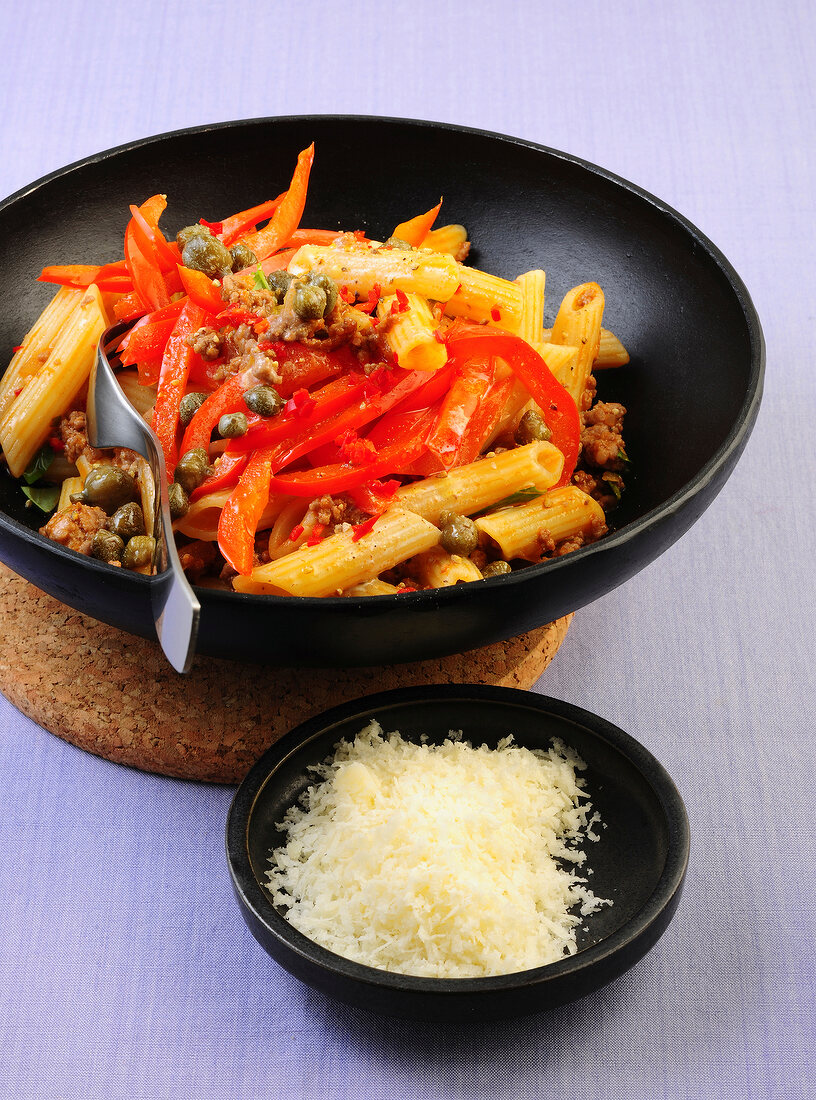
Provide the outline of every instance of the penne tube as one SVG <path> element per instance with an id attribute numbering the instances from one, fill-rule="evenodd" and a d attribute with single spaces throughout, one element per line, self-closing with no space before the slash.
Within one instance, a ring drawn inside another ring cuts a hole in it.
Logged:
<path id="1" fill-rule="evenodd" d="M 72 503 L 70 499 L 71 494 L 78 493 L 82 490 L 84 479 L 82 476 L 73 476 L 65 479 L 62 483 L 58 502 L 56 512 L 61 512 L 70 507 Z"/>
<path id="2" fill-rule="evenodd" d="M 502 328 L 514 334 L 518 331 L 521 319 L 523 298 L 521 288 L 515 283 L 472 268 L 457 265 L 458 273 L 458 285 L 450 298 L 445 301 L 445 312 L 448 316 L 464 318 Z"/>
<path id="3" fill-rule="evenodd" d="M 350 587 L 342 593 L 343 596 L 353 598 L 358 597 L 380 595 L 392 595 L 398 592 L 398 587 L 376 578 Z"/>
<path id="4" fill-rule="evenodd" d="M 504 509 L 493 514 L 478 518 L 475 522 L 478 529 L 498 546 L 506 561 L 522 558 L 532 561 L 540 561 L 543 547 L 550 538 L 557 544 L 571 537 L 593 533 L 596 537 L 605 531 L 604 513 L 598 502 L 574 486 L 566 486 L 551 491 L 527 504 Z"/>
<path id="5" fill-rule="evenodd" d="M 308 538 L 314 526 L 315 514 L 307 512 L 308 500 L 302 498 L 282 497 L 278 513 L 271 528 L 268 545 L 268 553 L 271 560 L 292 552 Z M 300 532 L 296 533 L 299 526 Z"/>
<path id="6" fill-rule="evenodd" d="M 382 298 L 377 307 L 377 314 L 381 321 L 391 317 L 392 323 L 387 333 L 387 339 L 400 367 L 410 370 L 434 371 L 444 366 L 448 359 L 446 347 L 436 337 L 437 326 L 426 299 L 412 293 L 406 295 L 407 309 L 392 313 L 392 308 L 401 306 L 396 296 Z"/>
<path id="7" fill-rule="evenodd" d="M 612 368 L 623 366 L 630 362 L 630 357 L 625 347 L 615 334 L 608 330 L 602 328 L 600 333 L 599 350 L 593 366 L 593 370 Z"/>
<path id="8" fill-rule="evenodd" d="M 47 358 L 7 410 L 0 423 L 0 442 L 10 470 L 15 477 L 21 476 L 35 453 L 51 431 L 52 422 L 69 407 L 87 380 L 96 354 L 98 341 L 108 324 L 97 286 L 90 286 L 84 294 L 78 306 L 63 325 Z"/>
<path id="9" fill-rule="evenodd" d="M 438 544 L 414 558 L 411 563 L 412 571 L 424 586 L 431 588 L 440 588 L 483 579 L 481 572 L 470 560 L 459 555 L 451 554 Z"/>
<path id="10" fill-rule="evenodd" d="M 573 377 L 576 366 L 578 354 L 578 348 L 571 345 L 562 345 L 546 342 L 536 342 L 530 344 L 542 356 L 551 372 L 560 383 L 566 387 L 566 382 Z"/>
<path id="11" fill-rule="evenodd" d="M 303 245 L 289 263 L 288 271 L 296 275 L 314 271 L 326 274 L 336 282 L 363 297 L 379 285 L 381 295 L 393 294 L 397 289 L 418 294 L 433 300 L 444 301 L 452 296 L 460 280 L 459 267 L 451 256 L 423 251 L 394 249 L 350 248 Z"/>
<path id="12" fill-rule="evenodd" d="M 583 401 L 588 379 L 599 350 L 601 325 L 604 307 L 604 294 L 598 283 L 586 283 L 572 289 L 565 295 L 556 317 L 551 336 L 551 343 L 577 347 L 578 353 L 574 364 L 566 378 L 559 379 L 574 399 L 580 412 L 583 407 Z"/>
<path id="13" fill-rule="evenodd" d="M 84 291 L 62 286 L 24 338 L 19 349 L 14 355 L 0 381 L 0 421 L 3 418 L 27 382 L 44 364 L 60 331 L 83 297 Z"/>
<path id="14" fill-rule="evenodd" d="M 218 524 L 221 512 L 232 492 L 232 487 L 205 495 L 191 503 L 186 515 L 173 522 L 173 531 L 194 540 L 209 541 L 217 541 L 218 533 Z M 266 530 L 272 526 L 286 498 L 276 496 L 270 499 L 259 521 L 258 530 Z"/>
<path id="15" fill-rule="evenodd" d="M 353 528 L 337 532 L 313 546 L 303 546 L 292 553 L 255 569 L 249 577 L 236 576 L 233 583 L 236 591 L 314 597 L 323 597 L 341 594 L 356 585 L 374 579 L 380 574 L 436 544 L 441 536 L 438 528 L 413 512 L 392 507 L 381 515 L 372 529 L 355 541 Z"/>
<path id="16" fill-rule="evenodd" d="M 543 319 L 546 277 L 544 270 L 532 270 L 523 274 L 515 280 L 522 292 L 521 316 L 517 334 L 531 344 L 542 341 Z"/>
<path id="17" fill-rule="evenodd" d="M 450 470 L 447 474 L 427 478 L 398 489 L 393 498 L 395 505 L 413 511 L 433 523 L 437 523 L 442 513 L 449 510 L 466 515 L 483 510 L 519 489 L 532 486 L 543 490 L 551 488 L 558 480 L 563 470 L 563 454 L 548 442 L 536 442 L 494 455 L 488 455 L 472 463 Z"/>
<path id="18" fill-rule="evenodd" d="M 437 252 L 451 255 L 460 261 L 464 258 L 462 253 L 468 243 L 468 235 L 465 227 L 457 224 L 451 224 L 430 231 L 423 242 L 422 247 Z"/>
<path id="19" fill-rule="evenodd" d="M 117 379 L 122 390 L 130 403 L 143 416 L 153 408 L 156 398 L 156 386 L 144 386 L 139 383 L 137 370 L 128 370 L 117 371 Z"/>

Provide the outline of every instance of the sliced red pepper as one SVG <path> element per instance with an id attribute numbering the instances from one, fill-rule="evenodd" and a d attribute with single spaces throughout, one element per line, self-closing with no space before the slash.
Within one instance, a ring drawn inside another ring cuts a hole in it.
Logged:
<path id="1" fill-rule="evenodd" d="M 216 313 L 215 320 L 218 326 L 229 325 L 236 328 L 241 325 L 245 324 L 251 327 L 263 320 L 261 315 L 238 305 L 233 305 Z M 219 297 L 220 304 L 223 306 L 223 302 Z"/>
<path id="2" fill-rule="evenodd" d="M 400 239 L 415 247 L 420 247 L 430 231 L 437 217 L 442 204 L 441 197 L 439 203 L 427 212 L 398 225 L 393 232 L 392 236 Z"/>
<path id="3" fill-rule="evenodd" d="M 319 544 L 322 540 L 326 525 L 318 523 L 319 524 L 315 524 L 309 537 L 306 542 L 306 546 L 314 546 Z"/>
<path id="4" fill-rule="evenodd" d="M 349 347 L 345 346 L 329 351 L 306 347 L 296 342 L 289 343 L 280 341 L 267 345 L 274 351 L 282 381 L 276 388 L 283 397 L 288 398 L 299 388 L 310 389 L 315 385 L 344 371 L 359 370 L 359 362 Z"/>
<path id="5" fill-rule="evenodd" d="M 286 243 L 288 247 L 297 248 L 307 244 L 311 245 L 326 246 L 330 245 L 340 237 L 344 235 L 342 231 L 333 231 L 317 229 L 307 229 L 297 229 L 291 236 Z"/>
<path id="6" fill-rule="evenodd" d="M 469 423 L 494 380 L 495 370 L 493 357 L 486 361 L 479 357 L 475 357 L 455 364 L 454 377 L 447 393 L 442 400 L 436 423 L 428 439 L 428 450 L 439 459 L 443 467 L 449 468 L 457 464 L 457 456 Z"/>
<path id="7" fill-rule="evenodd" d="M 357 542 L 363 537 L 371 531 L 381 516 L 379 515 L 373 515 L 367 520 L 360 524 L 353 527 L 352 542 Z"/>
<path id="8" fill-rule="evenodd" d="M 304 210 L 311 167 L 314 159 L 314 144 L 300 153 L 289 188 L 274 213 L 267 226 L 246 238 L 246 244 L 255 254 L 259 261 L 263 261 L 288 242 L 298 227 Z"/>
<path id="9" fill-rule="evenodd" d="M 222 221 L 219 235 L 223 244 L 228 248 L 233 244 L 244 234 L 255 227 L 259 222 L 267 220 L 273 215 L 286 193 L 284 192 L 275 198 L 235 214 Z"/>
<path id="10" fill-rule="evenodd" d="M 296 253 L 298 249 L 288 249 L 269 256 L 261 263 L 261 269 L 265 275 L 278 270 L 285 270 Z M 257 267 L 254 265 L 249 268 L 243 270 L 251 272 L 257 271 Z"/>
<path id="11" fill-rule="evenodd" d="M 214 222 L 208 221 L 204 218 L 200 218 L 199 223 L 210 230 L 212 234 L 219 236 L 223 231 L 224 223 L 220 221 Z"/>
<path id="12" fill-rule="evenodd" d="M 379 302 L 381 295 L 381 289 L 380 284 L 374 283 L 373 287 L 368 293 L 368 297 L 365 303 L 358 304 L 356 308 L 365 313 L 372 314 Z"/>
<path id="13" fill-rule="evenodd" d="M 155 196 L 143 205 L 145 209 L 140 209 L 133 205 L 130 206 L 131 215 L 135 223 L 134 231 L 142 251 L 147 252 L 152 249 L 159 267 L 165 271 L 173 270 L 179 261 L 178 252 L 173 250 L 158 227 L 158 220 L 166 205 L 166 201 L 160 196 Z M 162 202 L 155 202 L 158 197 Z"/>
<path id="14" fill-rule="evenodd" d="M 225 559 L 240 575 L 247 575 L 252 572 L 255 531 L 269 499 L 272 453 L 270 448 L 262 448 L 253 454 L 221 512 L 218 528 L 218 545 Z"/>
<path id="15" fill-rule="evenodd" d="M 175 318 L 141 324 L 129 332 L 127 342 L 122 346 L 121 361 L 123 366 L 127 366 L 154 360 L 160 363 L 168 340 L 174 329 L 176 322 Z"/>
<path id="16" fill-rule="evenodd" d="M 240 410 L 245 411 L 243 396 L 248 387 L 242 374 L 229 376 L 220 387 L 205 400 L 196 412 L 185 430 L 181 446 L 181 455 L 199 447 L 208 448 L 212 432 L 224 413 Z"/>
<path id="17" fill-rule="evenodd" d="M 140 294 L 134 291 L 125 295 L 116 302 L 113 307 L 113 311 L 115 316 L 118 321 L 129 321 L 134 320 L 143 316 L 148 312 L 149 307 L 146 306 Z"/>
<path id="18" fill-rule="evenodd" d="M 454 325 L 449 329 L 446 341 L 450 357 L 459 362 L 465 362 L 476 355 L 483 359 L 492 356 L 500 358 L 506 362 L 528 391 L 540 409 L 543 417 L 552 434 L 551 441 L 564 455 L 564 469 L 558 485 L 567 484 L 572 476 L 578 456 L 580 440 L 580 425 L 578 412 L 572 396 L 558 382 L 549 370 L 544 360 L 527 342 L 516 336 L 499 330 L 482 326 Z"/>
<path id="19" fill-rule="evenodd" d="M 100 290 L 126 294 L 133 290 L 133 284 L 123 260 L 122 261 L 106 265 L 86 265 L 82 264 L 49 266 L 44 268 L 39 276 L 38 281 L 82 289 L 95 283 Z"/>
<path id="20" fill-rule="evenodd" d="M 513 375 L 502 378 L 495 378 L 468 423 L 462 438 L 455 464 L 459 466 L 475 461 L 494 431 L 506 402 L 516 383 Z"/>
<path id="21" fill-rule="evenodd" d="M 356 506 L 362 511 L 370 515 L 379 515 L 388 507 L 395 492 L 400 485 L 398 479 L 390 479 L 386 481 L 375 480 L 347 490 L 347 494 Z"/>
<path id="22" fill-rule="evenodd" d="M 172 478 L 178 456 L 176 437 L 179 424 L 179 409 L 192 363 L 197 356 L 187 342 L 187 338 L 204 325 L 211 315 L 189 300 L 185 305 L 168 340 L 162 362 L 156 401 L 153 417 L 153 428 L 162 446 L 167 467 L 168 476 Z"/>
<path id="23" fill-rule="evenodd" d="M 170 297 L 160 268 L 154 257 L 141 249 L 137 237 L 135 220 L 131 219 L 126 229 L 124 245 L 125 257 L 135 290 L 145 307 L 145 312 L 163 307 L 170 303 Z"/>
<path id="24" fill-rule="evenodd" d="M 230 454 L 226 452 L 217 458 L 213 468 L 213 473 L 199 486 L 190 495 L 190 500 L 194 502 L 202 497 L 235 485 L 249 461 L 249 455 Z M 182 449 L 182 454 L 186 452 Z"/>
<path id="25" fill-rule="evenodd" d="M 178 274 L 184 290 L 191 300 L 209 312 L 217 315 L 224 308 L 224 302 L 221 296 L 220 288 L 216 287 L 210 278 L 202 272 L 178 264 Z"/>
<path id="26" fill-rule="evenodd" d="M 347 491 L 389 473 L 397 466 L 404 465 L 416 459 L 426 447 L 423 439 L 409 439 L 382 450 L 374 464 L 358 467 L 353 467 L 346 464 L 335 464 L 295 473 L 276 475 L 270 479 L 270 490 L 299 497 L 318 496 L 325 493 L 334 494 Z"/>

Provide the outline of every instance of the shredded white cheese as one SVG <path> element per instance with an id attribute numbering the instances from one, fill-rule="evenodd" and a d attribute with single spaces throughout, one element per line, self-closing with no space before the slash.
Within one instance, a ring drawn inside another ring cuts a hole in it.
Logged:
<path id="1" fill-rule="evenodd" d="M 575 771 L 586 767 L 574 752 L 558 740 L 546 751 L 518 747 L 509 736 L 495 750 L 470 745 L 454 733 L 440 746 L 407 742 L 396 732 L 385 735 L 374 721 L 351 742 L 341 741 L 330 761 L 316 769 L 323 781 L 307 790 L 302 806 L 291 807 L 281 825 L 288 843 L 273 853 L 267 881 L 275 903 L 285 908 L 288 920 L 307 936 L 341 956 L 385 970 L 430 977 L 475 977 L 516 972 L 545 964 L 576 952 L 575 929 L 586 915 L 611 902 L 596 898 L 574 871 L 586 859 L 578 844 L 585 834 L 596 840 L 589 821 L 590 804 Z"/>

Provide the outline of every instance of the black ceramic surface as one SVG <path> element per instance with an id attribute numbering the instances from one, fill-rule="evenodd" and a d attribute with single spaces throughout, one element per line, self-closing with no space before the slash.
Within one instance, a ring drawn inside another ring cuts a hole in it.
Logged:
<path id="1" fill-rule="evenodd" d="M 528 1014 L 550 1009 L 593 992 L 625 972 L 655 944 L 676 911 L 687 865 L 689 846 L 688 821 L 681 798 L 666 771 L 644 747 L 616 727 L 589 712 L 558 700 L 512 689 L 459 685 L 409 689 L 379 694 L 340 706 L 299 726 L 270 749 L 252 769 L 233 799 L 227 823 L 227 858 L 240 910 L 255 938 L 277 962 L 301 980 L 335 998 L 376 1013 L 451 1023 Z M 351 962 L 317 945 L 287 923 L 264 888 L 271 850 L 286 840 L 275 825 L 315 778 L 306 768 L 328 758 L 339 739 L 351 739 L 374 717 L 386 732 L 394 730 L 413 740 L 426 733 L 431 741 L 441 742 L 451 730 L 462 730 L 467 739 L 494 747 L 500 738 L 512 734 L 519 745 L 545 749 L 556 736 L 578 751 L 588 766 L 583 775 L 593 805 L 604 822 L 598 843 L 585 842 L 592 891 L 615 903 L 586 919 L 587 932 L 579 931 L 577 954 L 544 967 L 513 974 L 481 979 L 430 979 L 393 974 Z"/>
<path id="2" fill-rule="evenodd" d="M 607 303 L 606 322 L 633 354 L 630 367 L 599 374 L 600 397 L 621 401 L 629 408 L 625 437 L 633 467 L 614 535 L 575 553 L 492 581 L 396 597 L 311 600 L 197 590 L 202 606 L 198 650 L 204 654 L 288 665 L 366 665 L 441 656 L 513 636 L 574 611 L 631 577 L 679 538 L 713 500 L 734 467 L 757 416 L 765 352 L 759 322 L 743 283 L 711 242 L 665 204 L 632 185 L 573 157 L 518 140 L 469 129 L 393 119 L 317 116 L 246 121 L 167 134 L 97 155 L 46 177 L 0 204 L 0 363 L 5 363 L 54 290 L 34 280 L 44 264 L 119 259 L 129 205 L 159 190 L 170 198 L 164 222 L 170 232 L 202 216 L 214 220 L 277 192 L 288 181 L 298 151 L 314 140 L 317 152 L 303 225 L 364 229 L 380 239 L 405 217 L 427 208 L 444 195 L 444 222 L 463 222 L 471 232 L 474 265 L 509 278 L 533 267 L 544 267 L 551 310 L 569 287 L 592 278 L 604 287 Z M 24 496 L 8 477 L 0 474 L 0 560 L 73 608 L 147 638 L 154 635 L 147 579 L 69 552 L 37 535 L 38 516 L 24 508 Z"/>

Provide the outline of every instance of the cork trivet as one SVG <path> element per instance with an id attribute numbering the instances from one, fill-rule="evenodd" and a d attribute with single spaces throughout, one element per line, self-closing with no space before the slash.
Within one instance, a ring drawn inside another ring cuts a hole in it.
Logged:
<path id="1" fill-rule="evenodd" d="M 114 762 L 173 777 L 221 783 L 238 783 L 258 757 L 289 729 L 333 705 L 381 690 L 434 683 L 478 683 L 530 688 L 550 662 L 567 632 L 572 615 L 506 642 L 445 658 L 404 665 L 332 670 L 284 669 L 197 657 L 190 674 L 181 677 L 169 667 L 157 643 L 138 638 L 75 612 L 0 565 L 0 612 L 5 643 L 0 661 L 0 691 L 24 714 L 71 744 Z"/>

